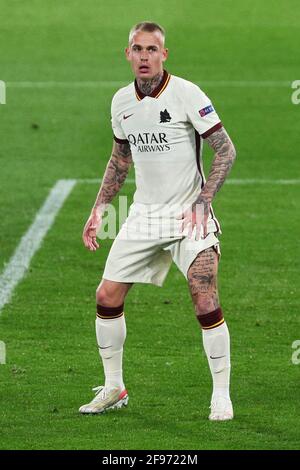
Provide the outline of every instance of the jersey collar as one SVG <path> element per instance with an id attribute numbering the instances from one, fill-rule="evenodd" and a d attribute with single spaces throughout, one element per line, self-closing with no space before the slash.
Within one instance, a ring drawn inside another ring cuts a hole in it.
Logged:
<path id="1" fill-rule="evenodd" d="M 152 92 L 150 95 L 146 95 L 139 89 L 136 78 L 134 82 L 135 88 L 136 96 L 139 101 L 146 97 L 147 96 L 149 96 L 153 98 L 158 98 L 163 92 L 167 86 L 170 80 L 171 76 L 165 69 L 164 71 L 162 80 L 160 83 Z"/>

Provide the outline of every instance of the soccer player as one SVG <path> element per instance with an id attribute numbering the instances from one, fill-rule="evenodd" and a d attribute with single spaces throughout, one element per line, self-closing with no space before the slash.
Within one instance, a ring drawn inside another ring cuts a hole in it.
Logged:
<path id="1" fill-rule="evenodd" d="M 96 394 L 92 401 L 78 409 L 82 413 L 101 413 L 108 409 L 120 408 L 128 403 L 128 395 L 123 381 L 122 358 L 126 332 L 124 309 L 125 297 L 134 283 L 151 283 L 161 287 L 173 260 L 187 279 L 197 318 L 202 329 L 203 342 L 212 377 L 213 384 L 209 420 L 228 420 L 233 418 L 233 410 L 229 392 L 230 372 L 230 341 L 228 329 L 219 303 L 217 283 L 217 275 L 220 253 L 218 235 L 221 229 L 210 204 L 221 187 L 231 168 L 236 156 L 233 144 L 209 99 L 200 88 L 191 82 L 168 73 L 163 66 L 168 56 L 168 49 L 164 48 L 165 34 L 164 29 L 156 23 L 142 22 L 132 28 L 129 35 L 129 43 L 125 51 L 127 59 L 130 63 L 135 77 L 134 82 L 119 90 L 113 97 L 111 109 L 114 138 L 112 152 L 94 205 L 83 231 L 83 241 L 87 249 L 93 251 L 100 247 L 95 237 L 101 225 L 105 209 L 122 187 L 132 162 L 135 168 L 136 190 L 129 214 L 113 243 L 108 256 L 102 280 L 96 292 L 97 309 L 96 324 L 96 335 L 105 375 L 105 385 L 96 388 Z M 204 176 L 202 166 L 202 146 L 204 140 L 211 146 L 215 153 L 207 181 Z"/>

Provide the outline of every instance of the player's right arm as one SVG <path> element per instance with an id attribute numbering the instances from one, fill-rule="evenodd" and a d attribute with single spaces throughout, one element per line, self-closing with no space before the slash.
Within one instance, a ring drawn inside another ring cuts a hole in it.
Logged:
<path id="1" fill-rule="evenodd" d="M 100 189 L 97 195 L 95 203 L 91 211 L 91 213 L 85 225 L 82 236 L 85 247 L 91 251 L 95 251 L 99 246 L 96 239 L 96 233 L 101 225 L 103 215 L 108 204 L 112 201 L 114 197 L 120 190 L 126 178 L 132 162 L 130 143 L 125 141 L 121 143 L 114 141 L 113 144 L 112 154 L 106 168 Z"/>

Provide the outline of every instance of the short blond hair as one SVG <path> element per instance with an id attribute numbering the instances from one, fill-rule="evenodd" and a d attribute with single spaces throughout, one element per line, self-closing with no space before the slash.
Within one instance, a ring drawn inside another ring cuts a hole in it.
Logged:
<path id="1" fill-rule="evenodd" d="M 131 44 L 133 36 L 137 31 L 141 31 L 153 33 L 151 32 L 160 32 L 163 38 L 163 45 L 165 41 L 165 32 L 164 28 L 157 23 L 146 21 L 138 23 L 131 28 L 129 35 L 129 45 Z"/>

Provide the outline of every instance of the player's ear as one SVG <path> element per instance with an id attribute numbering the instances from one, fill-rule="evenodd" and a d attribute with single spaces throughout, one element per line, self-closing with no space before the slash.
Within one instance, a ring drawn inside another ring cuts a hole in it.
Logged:
<path id="1" fill-rule="evenodd" d="M 125 55 L 127 60 L 130 60 L 130 49 L 131 48 L 127 47 L 125 49 Z"/>
<path id="2" fill-rule="evenodd" d="M 166 61 L 167 60 L 169 51 L 168 48 L 164 48 L 163 51 L 163 61 Z"/>

